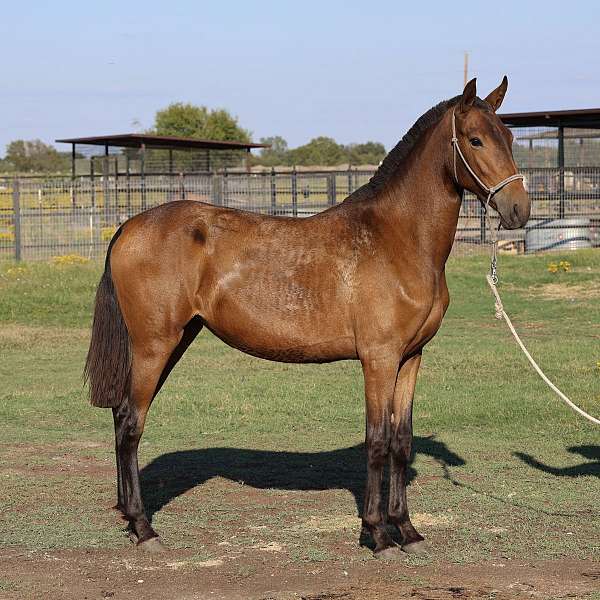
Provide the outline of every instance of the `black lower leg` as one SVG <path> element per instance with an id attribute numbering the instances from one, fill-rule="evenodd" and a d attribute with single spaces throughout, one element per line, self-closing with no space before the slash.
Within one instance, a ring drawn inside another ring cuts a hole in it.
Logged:
<path id="1" fill-rule="evenodd" d="M 118 416 L 118 407 L 112 408 L 115 433 L 115 451 L 116 463 L 117 485 L 117 503 L 115 508 L 119 510 L 124 511 L 125 504 L 121 471 L 122 473 L 118 439 L 119 421 Z"/>
<path id="2" fill-rule="evenodd" d="M 121 509 L 124 515 L 129 521 L 131 529 L 140 543 L 157 535 L 150 525 L 145 513 L 141 495 L 137 452 L 141 433 L 139 425 L 139 417 L 135 408 L 126 401 L 115 411 L 116 442 L 118 461 L 120 468 L 120 486 L 123 496 Z"/>
<path id="3" fill-rule="evenodd" d="M 406 494 L 407 472 L 411 453 L 412 433 L 408 431 L 396 430 L 392 436 L 391 450 L 390 473 L 389 517 L 391 522 L 397 527 L 402 537 L 403 545 L 414 543 L 424 539 L 416 530 L 410 520 Z"/>
<path id="4" fill-rule="evenodd" d="M 363 527 L 368 530 L 375 544 L 374 552 L 378 552 L 395 545 L 385 528 L 386 522 L 382 510 L 382 487 L 384 467 L 389 453 L 389 420 L 384 417 L 379 424 L 374 426 L 368 425 L 366 442 L 367 448 L 367 481 L 363 514 Z"/>

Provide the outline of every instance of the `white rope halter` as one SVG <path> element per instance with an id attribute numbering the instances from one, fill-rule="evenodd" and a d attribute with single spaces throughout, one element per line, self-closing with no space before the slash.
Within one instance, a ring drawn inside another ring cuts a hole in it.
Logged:
<path id="1" fill-rule="evenodd" d="M 452 137 L 451 141 L 453 148 L 453 156 L 454 178 L 458 185 L 457 166 L 456 155 L 459 155 L 465 167 L 479 186 L 488 194 L 485 205 L 486 211 L 492 197 L 505 186 L 513 181 L 520 180 L 524 180 L 524 175 L 519 173 L 514 174 L 506 178 L 494 186 L 487 186 L 474 171 L 469 164 L 461 150 L 458 141 L 456 130 L 456 123 L 455 112 L 453 109 L 452 116 Z"/>

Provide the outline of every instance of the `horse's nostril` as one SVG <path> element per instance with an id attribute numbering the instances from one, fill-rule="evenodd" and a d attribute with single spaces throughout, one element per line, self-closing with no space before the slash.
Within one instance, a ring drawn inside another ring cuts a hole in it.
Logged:
<path id="1" fill-rule="evenodd" d="M 513 209 L 514 213 L 517 218 L 519 218 L 519 209 L 518 204 L 514 204 Z"/>

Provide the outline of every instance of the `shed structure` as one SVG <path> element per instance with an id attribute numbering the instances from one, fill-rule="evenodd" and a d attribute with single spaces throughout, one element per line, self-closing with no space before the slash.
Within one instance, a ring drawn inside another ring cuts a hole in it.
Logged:
<path id="1" fill-rule="evenodd" d="M 514 138 L 513 151 L 518 167 L 526 172 L 531 192 L 544 192 L 546 197 L 555 196 L 558 201 L 558 217 L 563 218 L 569 211 L 569 200 L 585 200 L 600 199 L 600 108 L 507 113 L 499 115 L 503 122 L 513 130 Z"/>
<path id="2" fill-rule="evenodd" d="M 206 173 L 225 168 L 247 168 L 249 155 L 252 149 L 269 147 L 263 144 L 233 141 L 226 141 L 132 133 L 124 134 L 57 139 L 56 143 L 66 143 L 71 145 L 71 173 L 73 177 L 91 175 L 108 175 L 113 176 L 126 175 L 173 175 L 181 173 L 201 172 Z"/>

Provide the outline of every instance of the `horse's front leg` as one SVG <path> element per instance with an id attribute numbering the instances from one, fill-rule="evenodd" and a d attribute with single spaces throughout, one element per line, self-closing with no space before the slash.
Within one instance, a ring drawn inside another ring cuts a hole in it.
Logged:
<path id="1" fill-rule="evenodd" d="M 410 520 L 406 494 L 407 472 L 411 454 L 412 437 L 412 410 L 414 390 L 421 359 L 420 353 L 409 358 L 403 362 L 398 373 L 392 404 L 393 420 L 391 430 L 391 449 L 389 507 L 388 512 L 390 521 L 397 527 L 402 537 L 402 548 L 405 552 L 414 553 L 424 552 L 426 548 L 423 538 L 416 530 Z"/>
<path id="2" fill-rule="evenodd" d="M 367 480 L 362 520 L 364 529 L 368 530 L 375 543 L 374 555 L 385 558 L 397 555 L 399 550 L 386 530 L 386 519 L 382 510 L 382 483 L 384 467 L 389 455 L 391 427 L 390 420 L 391 408 L 399 362 L 398 353 L 386 350 L 370 351 L 361 358 L 365 382 L 366 413 Z"/>

